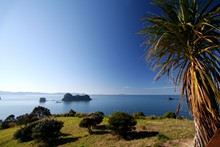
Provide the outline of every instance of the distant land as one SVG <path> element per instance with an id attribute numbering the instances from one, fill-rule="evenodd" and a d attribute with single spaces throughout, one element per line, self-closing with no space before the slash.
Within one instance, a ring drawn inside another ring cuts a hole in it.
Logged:
<path id="1" fill-rule="evenodd" d="M 3 94 L 13 94 L 17 95 L 15 94 L 24 95 L 63 95 L 68 92 L 53 92 L 55 93 L 46 92 L 17 92 L 5 91 L 1 91 L 0 89 L 0 95 Z M 100 95 L 104 96 L 113 95 L 170 95 L 168 96 L 173 95 L 171 96 L 177 95 L 181 95 L 179 94 L 124 94 L 118 93 L 120 94 L 89 94 L 90 96 L 95 95 L 93 96 Z M 85 95 L 85 93 L 75 93 L 69 92 L 70 93 L 73 95 Z"/>
<path id="2" fill-rule="evenodd" d="M 30 94 L 37 95 L 51 95 L 49 94 L 54 95 L 55 94 L 59 95 L 63 95 L 67 92 L 63 92 L 51 93 L 47 92 L 49 93 L 45 92 L 18 92 L 4 91 L 0 91 L 0 94 L 17 94 L 21 95 L 19 94 L 28 95 L 32 95 Z M 75 95 L 79 94 L 80 95 L 85 93 L 73 93 L 71 94 Z"/>

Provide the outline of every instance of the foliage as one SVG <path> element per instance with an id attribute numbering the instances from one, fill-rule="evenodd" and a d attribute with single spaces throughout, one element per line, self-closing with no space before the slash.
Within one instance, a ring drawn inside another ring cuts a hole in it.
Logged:
<path id="1" fill-rule="evenodd" d="M 31 114 L 23 114 L 25 115 L 21 115 L 17 117 L 16 116 L 16 121 L 17 125 L 28 125 L 26 124 L 31 123 L 35 121 L 40 120 L 35 116 L 37 115 Z"/>
<path id="2" fill-rule="evenodd" d="M 31 140 L 33 139 L 32 136 L 33 129 L 39 122 L 37 121 L 35 122 L 34 122 L 24 127 L 17 130 L 14 134 L 14 139 L 18 139 L 22 142 L 26 142 Z"/>
<path id="3" fill-rule="evenodd" d="M 15 123 L 16 121 L 15 116 L 12 114 L 8 116 L 1 124 L 1 129 L 6 129 L 16 125 Z"/>
<path id="4" fill-rule="evenodd" d="M 176 118 L 176 114 L 173 112 L 166 112 L 163 117 L 166 118 L 170 118 L 175 119 Z"/>
<path id="5" fill-rule="evenodd" d="M 31 114 L 38 116 L 36 117 L 41 117 L 50 116 L 51 115 L 50 110 L 44 107 L 40 106 L 36 107 L 35 107 L 32 112 Z"/>
<path id="6" fill-rule="evenodd" d="M 95 118 L 91 117 L 86 117 L 82 119 L 79 124 L 80 127 L 87 128 L 89 133 L 92 133 L 92 127 L 96 125 L 96 123 Z"/>
<path id="7" fill-rule="evenodd" d="M 34 122 L 24 127 L 19 129 L 14 133 L 14 137 L 15 139 L 19 139 L 22 142 L 26 142 L 34 139 L 39 141 L 43 141 L 44 142 L 52 140 L 60 136 L 60 130 L 63 126 L 63 122 L 52 119 L 41 119 L 41 120 Z"/>
<path id="8" fill-rule="evenodd" d="M 88 116 L 88 114 L 82 113 L 77 112 L 75 115 L 75 117 L 83 118 Z"/>
<path id="9" fill-rule="evenodd" d="M 64 135 L 56 140 L 52 142 L 54 146 L 102 146 L 115 146 L 113 145 L 122 146 L 153 146 L 156 142 L 160 142 L 158 138 L 154 132 L 158 132 L 170 138 L 169 141 L 163 142 L 166 144 L 161 143 L 160 146 L 169 146 L 171 147 L 176 146 L 180 146 L 181 140 L 189 139 L 193 139 L 194 128 L 193 121 L 189 120 L 164 119 L 150 120 L 142 119 L 144 120 L 137 120 L 136 133 L 130 133 L 138 136 L 133 138 L 136 139 L 126 140 L 123 139 L 119 141 L 117 136 L 113 136 L 109 134 L 107 130 L 99 130 L 93 134 L 89 136 L 86 129 L 79 127 L 79 122 L 83 119 L 76 117 L 57 117 L 56 119 L 64 122 L 64 126 L 61 131 Z M 0 147 L 24 147 L 37 146 L 41 146 L 44 144 L 36 141 L 32 141 L 20 143 L 20 141 L 13 139 L 13 134 L 21 127 L 15 127 L 7 129 L 0 131 Z M 103 120 L 102 125 L 108 125 L 108 119 L 106 116 Z M 146 126 L 146 129 L 142 129 L 143 126 Z"/>
<path id="10" fill-rule="evenodd" d="M 10 128 L 9 122 L 5 121 L 4 120 L 1 124 L 1 129 L 5 129 Z"/>
<path id="11" fill-rule="evenodd" d="M 8 122 L 12 122 L 16 121 L 15 116 L 12 114 L 10 115 L 3 121 Z"/>
<path id="12" fill-rule="evenodd" d="M 68 116 L 70 116 L 74 117 L 76 113 L 75 111 L 71 109 L 68 114 Z"/>
<path id="13" fill-rule="evenodd" d="M 135 127 L 134 127 L 137 123 L 137 122 L 134 118 L 134 117 L 127 113 L 121 112 L 117 112 L 113 113 L 110 117 L 108 122 L 109 124 L 109 129 L 110 129 L 115 133 L 122 136 L 126 135 L 127 133 L 135 129 Z"/>
<path id="14" fill-rule="evenodd" d="M 60 135 L 60 131 L 63 126 L 63 122 L 62 121 L 58 121 L 54 119 L 50 119 L 46 118 L 45 119 L 39 120 L 37 125 L 32 129 L 33 133 L 32 131 L 32 137 L 36 140 L 45 142 L 53 140 L 59 137 Z"/>
<path id="15" fill-rule="evenodd" d="M 137 119 L 144 119 L 145 117 L 145 116 L 143 112 L 135 112 L 133 115 L 134 118 Z"/>
<path id="16" fill-rule="evenodd" d="M 99 124 L 103 121 L 104 114 L 105 113 L 101 112 L 97 111 L 99 112 L 91 113 L 87 116 L 93 118 L 95 122 L 95 126 Z"/>
<path id="17" fill-rule="evenodd" d="M 180 104 L 185 95 L 187 101 L 189 110 L 191 111 L 194 117 L 195 127 L 195 146 L 205 146 L 219 126 L 220 124 L 219 108 L 220 94 L 219 95 L 220 87 L 220 62 L 219 58 L 220 48 L 220 19 L 219 15 L 220 9 L 220 3 L 213 5 L 214 0 L 204 1 L 203 5 L 200 4 L 201 0 L 170 0 L 168 1 L 154 0 L 154 4 L 160 8 L 164 13 L 163 15 L 159 16 L 154 15 L 143 18 L 143 21 L 147 24 L 140 34 L 143 34 L 146 38 L 143 44 L 146 48 L 146 58 L 151 64 L 152 62 L 153 69 L 161 68 L 156 76 L 155 81 L 165 75 L 172 79 L 175 85 L 182 87 L 181 94 L 182 100 L 181 98 Z M 177 113 L 180 107 L 179 104 Z"/>

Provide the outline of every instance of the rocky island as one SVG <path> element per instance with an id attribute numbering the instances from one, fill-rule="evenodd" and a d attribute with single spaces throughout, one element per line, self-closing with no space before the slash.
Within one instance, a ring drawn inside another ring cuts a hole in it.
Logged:
<path id="1" fill-rule="evenodd" d="M 88 101 L 92 100 L 89 95 L 77 95 L 73 96 L 72 94 L 68 93 L 66 93 L 63 98 L 62 101 Z"/>
<path id="2" fill-rule="evenodd" d="M 39 102 L 46 102 L 46 98 L 42 97 L 39 99 Z"/>

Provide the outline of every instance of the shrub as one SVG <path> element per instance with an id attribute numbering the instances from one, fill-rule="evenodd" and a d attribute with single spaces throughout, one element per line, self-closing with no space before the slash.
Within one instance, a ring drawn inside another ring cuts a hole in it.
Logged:
<path id="1" fill-rule="evenodd" d="M 74 117 L 76 113 L 75 111 L 71 109 L 68 114 L 68 116 L 70 116 Z"/>
<path id="2" fill-rule="evenodd" d="M 91 117 L 86 117 L 82 119 L 79 124 L 80 127 L 87 128 L 89 133 L 92 133 L 92 126 L 93 128 L 96 124 L 96 122 L 95 118 Z"/>
<path id="3" fill-rule="evenodd" d="M 1 123 L 1 127 L 0 128 L 2 129 L 6 129 L 16 125 L 16 120 L 14 115 L 12 114 L 10 115 Z"/>
<path id="4" fill-rule="evenodd" d="M 83 118 L 88 116 L 88 114 L 80 113 L 77 112 L 75 115 L 75 117 L 82 118 Z"/>
<path id="5" fill-rule="evenodd" d="M 50 141 L 59 137 L 61 133 L 60 132 L 61 128 L 63 127 L 63 123 L 62 121 L 58 121 L 53 119 L 41 119 L 43 120 L 39 120 L 37 125 L 32 129 L 32 138 L 38 140 L 38 141 L 42 141 L 45 142 Z"/>
<path id="6" fill-rule="evenodd" d="M 103 121 L 104 115 L 104 114 L 105 113 L 101 112 L 97 111 L 99 112 L 91 113 L 87 116 L 90 117 L 94 118 L 95 122 L 95 126 L 99 124 Z"/>
<path id="7" fill-rule="evenodd" d="M 22 142 L 26 142 L 35 139 L 39 141 L 43 141 L 44 142 L 52 140 L 60 136 L 60 130 L 63 126 L 63 122 L 52 119 L 43 119 L 38 121 L 37 121 L 30 124 L 22 128 L 21 128 L 15 132 L 14 137 L 15 139 L 19 139 Z"/>
<path id="8" fill-rule="evenodd" d="M 10 128 L 9 122 L 5 121 L 4 120 L 1 124 L 1 129 L 5 129 Z"/>
<path id="9" fill-rule="evenodd" d="M 121 136 L 123 136 L 135 129 L 135 127 L 134 127 L 137 123 L 133 116 L 132 116 L 129 114 L 122 112 L 115 112 L 117 113 L 113 113 L 110 117 L 108 122 L 109 124 L 109 129 L 110 129 L 115 133 Z"/>
<path id="10" fill-rule="evenodd" d="M 166 112 L 163 117 L 166 118 L 170 118 L 175 119 L 176 118 L 176 114 L 173 112 Z"/>
<path id="11" fill-rule="evenodd" d="M 143 112 L 135 112 L 133 115 L 134 118 L 137 119 L 144 119 L 145 117 L 145 116 Z"/>
<path id="12" fill-rule="evenodd" d="M 39 117 L 51 116 L 49 115 L 51 115 L 50 110 L 44 107 L 40 106 L 36 107 L 35 107 L 32 112 L 31 114 L 35 115 Z"/>
<path id="13" fill-rule="evenodd" d="M 32 129 L 39 123 L 38 121 L 33 123 L 32 123 L 27 126 L 24 127 L 19 129 L 15 132 L 14 137 L 16 139 L 18 139 L 22 142 L 26 142 L 32 140 L 33 140 L 32 135 Z"/>
<path id="14" fill-rule="evenodd" d="M 16 121 L 17 125 L 28 125 L 26 124 L 34 122 L 38 120 L 40 120 L 35 116 L 37 115 L 31 114 L 23 114 L 25 115 L 21 115 L 17 117 L 16 116 Z"/>
<path id="15" fill-rule="evenodd" d="M 15 122 L 16 120 L 14 115 L 12 114 L 10 115 L 3 121 L 8 122 Z"/>

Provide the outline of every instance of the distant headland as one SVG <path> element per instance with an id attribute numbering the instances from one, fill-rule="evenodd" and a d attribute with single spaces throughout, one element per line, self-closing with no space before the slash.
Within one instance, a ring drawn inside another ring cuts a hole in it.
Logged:
<path id="1" fill-rule="evenodd" d="M 68 93 L 66 93 L 63 98 L 62 101 L 88 101 L 92 100 L 89 95 L 77 95 L 73 96 L 72 94 Z"/>

